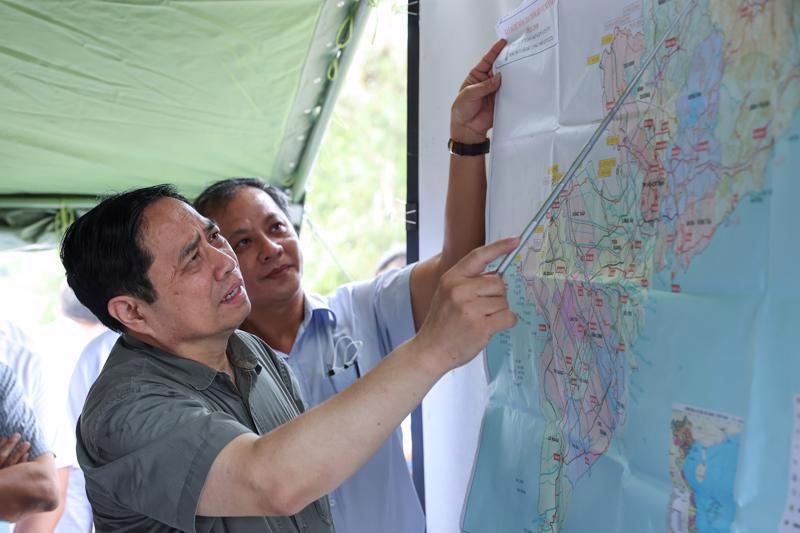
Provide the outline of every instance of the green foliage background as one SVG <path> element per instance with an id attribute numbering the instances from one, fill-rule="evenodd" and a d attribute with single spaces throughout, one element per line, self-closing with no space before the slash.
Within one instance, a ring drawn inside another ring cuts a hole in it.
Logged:
<path id="1" fill-rule="evenodd" d="M 389 250 L 405 244 L 404 218 L 406 187 L 406 40 L 407 22 L 406 15 L 395 2 L 385 1 L 376 8 L 340 94 L 313 173 L 310 178 L 306 202 L 306 217 L 301 232 L 301 245 L 305 255 L 304 287 L 326 295 L 344 282 L 372 277 L 380 259 Z"/>

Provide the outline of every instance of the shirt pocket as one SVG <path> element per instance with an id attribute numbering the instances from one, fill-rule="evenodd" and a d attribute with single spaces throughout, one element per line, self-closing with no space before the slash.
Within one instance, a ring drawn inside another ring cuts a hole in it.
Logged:
<path id="1" fill-rule="evenodd" d="M 358 378 L 357 369 L 355 365 L 352 365 L 347 368 L 343 368 L 336 370 L 334 374 L 328 376 L 334 388 L 335 392 L 341 392 L 355 382 Z"/>

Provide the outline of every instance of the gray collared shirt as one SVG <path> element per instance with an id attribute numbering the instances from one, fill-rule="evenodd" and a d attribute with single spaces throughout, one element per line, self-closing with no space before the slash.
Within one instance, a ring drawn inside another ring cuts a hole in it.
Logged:
<path id="1" fill-rule="evenodd" d="M 234 386 L 229 376 L 195 361 L 173 355 L 148 345 L 128 335 L 121 336 L 87 398 L 78 426 L 78 459 L 86 478 L 86 486 L 97 532 L 167 532 L 178 531 L 220 533 L 283 532 L 333 533 L 327 497 L 320 499 L 291 517 L 199 517 L 196 511 L 202 489 L 212 464 L 219 452 L 236 437 L 244 433 L 264 434 L 299 415 L 303 409 L 293 377 L 288 369 L 261 340 L 238 330 L 230 339 L 228 352 L 238 386 Z"/>

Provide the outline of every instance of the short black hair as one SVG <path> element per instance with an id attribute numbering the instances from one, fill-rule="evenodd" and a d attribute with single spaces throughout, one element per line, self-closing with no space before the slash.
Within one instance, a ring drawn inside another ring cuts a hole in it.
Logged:
<path id="1" fill-rule="evenodd" d="M 172 185 L 163 184 L 128 191 L 110 196 L 75 221 L 67 230 L 61 243 L 60 256 L 65 269 L 67 282 L 79 300 L 107 327 L 118 332 L 125 332 L 125 327 L 108 313 L 108 302 L 116 296 L 131 295 L 150 303 L 156 301 L 157 295 L 147 273 L 154 259 L 143 244 L 141 234 L 144 210 L 150 205 L 163 198 L 172 198 L 190 204 Z"/>
<path id="2" fill-rule="evenodd" d="M 292 220 L 288 210 L 289 204 L 289 198 L 287 194 L 258 177 L 235 177 L 218 181 L 207 187 L 197 198 L 194 203 L 194 208 L 201 214 L 207 217 L 211 217 L 211 213 L 225 208 L 227 204 L 240 188 L 247 187 L 252 187 L 267 193 L 290 220 Z"/>

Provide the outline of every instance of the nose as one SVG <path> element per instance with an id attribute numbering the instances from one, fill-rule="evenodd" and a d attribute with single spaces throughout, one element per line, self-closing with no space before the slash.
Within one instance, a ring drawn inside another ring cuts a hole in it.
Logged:
<path id="1" fill-rule="evenodd" d="M 266 262 L 273 258 L 282 256 L 283 248 L 281 244 L 265 235 L 259 237 L 258 246 L 259 244 L 258 255 L 259 262 Z"/>
<path id="2" fill-rule="evenodd" d="M 222 281 L 228 274 L 237 268 L 238 262 L 233 252 L 229 247 L 221 248 L 216 248 L 212 247 L 212 257 L 214 258 L 215 264 L 214 273 L 215 271 L 215 277 L 218 281 Z"/>

